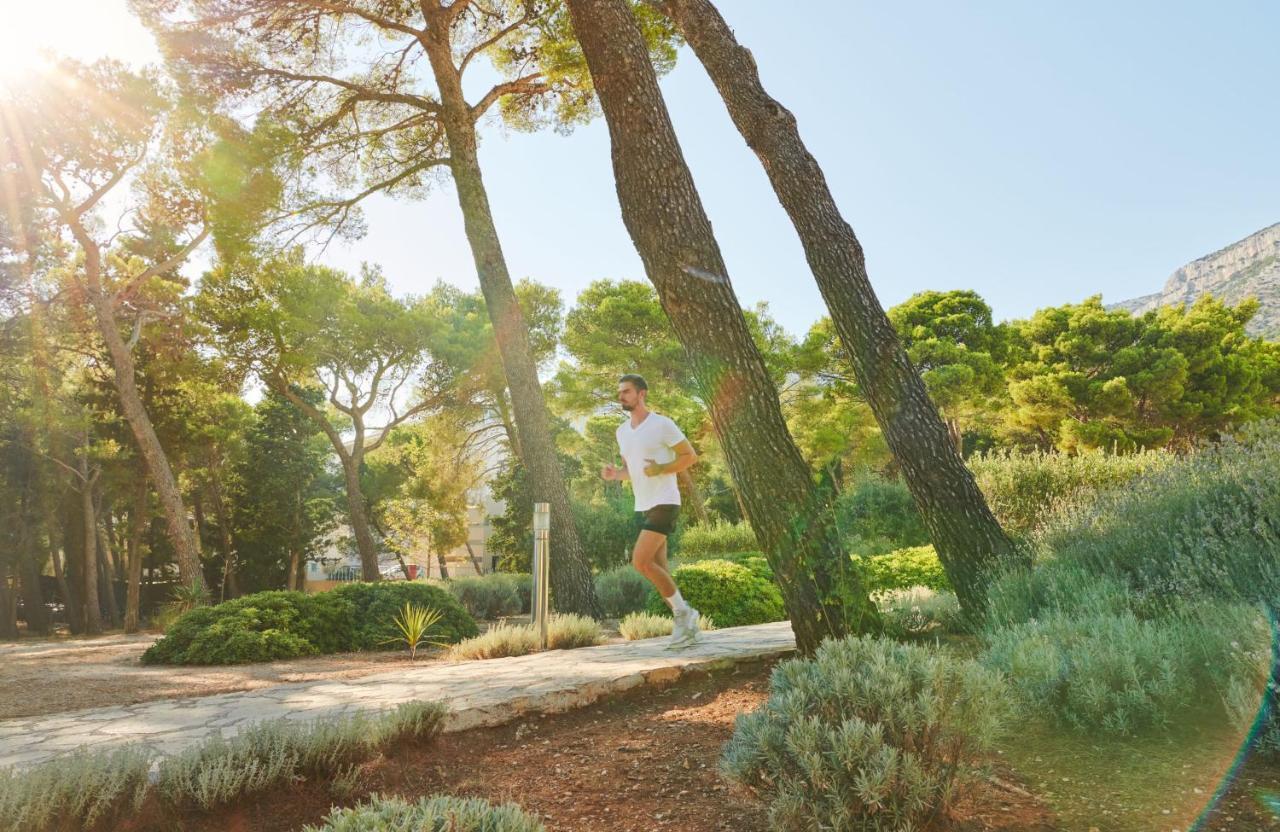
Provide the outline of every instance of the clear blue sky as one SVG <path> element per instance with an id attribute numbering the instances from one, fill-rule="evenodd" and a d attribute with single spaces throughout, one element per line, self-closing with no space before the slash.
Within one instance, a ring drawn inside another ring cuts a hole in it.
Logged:
<path id="1" fill-rule="evenodd" d="M 756 57 L 767 89 L 797 115 L 803 136 L 824 168 L 840 206 L 864 244 L 873 281 L 886 307 L 924 289 L 972 288 L 985 296 L 999 318 L 1026 316 L 1039 307 L 1102 293 L 1108 301 L 1156 291 L 1176 267 L 1279 220 L 1280 70 L 1280 2 L 1234 2 L 837 2 L 779 3 L 774 0 L 719 0 L 721 11 Z M 567 299 L 599 277 L 643 279 L 640 262 L 622 225 L 612 181 L 607 133 L 600 121 L 570 135 L 505 133 L 494 124 L 483 139 L 482 162 L 512 275 L 532 277 L 563 289 Z M 681 140 L 743 303 L 766 300 L 783 325 L 798 335 L 825 312 L 792 229 L 695 58 L 687 50 L 663 86 Z M 396 288 L 420 293 L 439 277 L 469 288 L 476 282 L 453 191 L 445 188 L 423 203 L 375 201 L 368 204 L 369 236 L 355 245 L 331 247 L 324 260 L 353 269 L 363 260 L 381 263 Z"/>

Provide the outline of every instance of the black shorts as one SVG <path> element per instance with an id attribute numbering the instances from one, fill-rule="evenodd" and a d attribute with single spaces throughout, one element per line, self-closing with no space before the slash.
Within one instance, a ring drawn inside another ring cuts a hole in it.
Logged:
<path id="1" fill-rule="evenodd" d="M 643 512 L 636 512 L 636 523 L 639 530 L 646 530 L 669 536 L 673 531 L 679 511 L 680 506 L 675 504 L 663 504 L 655 506 Z"/>

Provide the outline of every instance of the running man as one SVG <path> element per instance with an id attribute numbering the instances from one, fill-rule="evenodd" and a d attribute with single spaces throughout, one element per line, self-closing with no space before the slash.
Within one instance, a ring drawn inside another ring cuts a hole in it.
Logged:
<path id="1" fill-rule="evenodd" d="M 647 384 L 641 375 L 628 374 L 619 378 L 618 402 L 631 417 L 618 427 L 616 435 L 624 466 L 605 465 L 601 472 L 602 479 L 614 481 L 631 480 L 635 500 L 636 518 L 640 531 L 633 550 L 632 562 L 635 568 L 650 581 L 672 610 L 675 619 L 670 648 L 688 647 L 698 640 L 700 614 L 683 599 L 669 571 L 667 557 L 667 537 L 673 530 L 681 502 L 676 475 L 697 462 L 697 455 L 687 438 L 670 418 L 650 411 L 646 406 Z"/>

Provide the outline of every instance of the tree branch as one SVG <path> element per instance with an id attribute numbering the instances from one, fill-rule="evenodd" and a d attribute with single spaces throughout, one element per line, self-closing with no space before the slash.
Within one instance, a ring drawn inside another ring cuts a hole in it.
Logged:
<path id="1" fill-rule="evenodd" d="M 477 120 L 498 100 L 505 95 L 514 94 L 535 94 L 546 92 L 550 87 L 546 84 L 535 81 L 543 75 L 539 72 L 531 74 L 515 80 L 501 83 L 492 87 L 478 103 L 470 109 L 472 119 Z"/>
<path id="2" fill-rule="evenodd" d="M 515 21 L 509 25 L 504 27 L 492 36 L 474 47 L 465 54 L 458 67 L 459 76 L 463 73 L 471 60 L 503 39 L 512 32 L 529 21 L 531 17 L 530 11 L 531 7 L 526 5 L 524 13 Z"/>
<path id="3" fill-rule="evenodd" d="M 122 287 L 112 295 L 111 300 L 114 307 L 131 295 L 134 288 L 153 277 L 171 270 L 182 264 L 190 255 L 211 234 L 211 227 L 206 223 L 198 234 L 193 237 L 189 242 L 173 255 L 160 263 L 152 265 L 136 275 L 127 279 Z"/>
<path id="4" fill-rule="evenodd" d="M 243 71 L 250 76 L 266 76 L 301 82 L 324 83 L 347 90 L 355 94 L 358 100 L 376 101 L 384 103 L 398 103 L 417 108 L 426 112 L 439 113 L 438 105 L 426 98 L 405 93 L 383 92 L 343 79 L 330 76 L 293 72 L 272 67 L 257 66 Z"/>

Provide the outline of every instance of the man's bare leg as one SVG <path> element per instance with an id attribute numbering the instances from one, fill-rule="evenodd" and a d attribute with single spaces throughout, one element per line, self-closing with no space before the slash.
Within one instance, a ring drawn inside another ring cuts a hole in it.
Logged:
<path id="1" fill-rule="evenodd" d="M 667 537 L 651 530 L 642 530 L 633 551 L 633 566 L 649 580 L 671 609 L 675 620 L 671 648 L 691 646 L 697 639 L 700 614 L 685 602 L 671 576 L 667 559 Z"/>
<path id="2" fill-rule="evenodd" d="M 667 545 L 667 536 L 646 529 L 641 531 L 633 549 L 632 558 L 633 566 L 653 584 L 655 588 L 664 599 L 670 598 L 676 591 L 676 586 L 670 574 L 666 557 Z"/>

